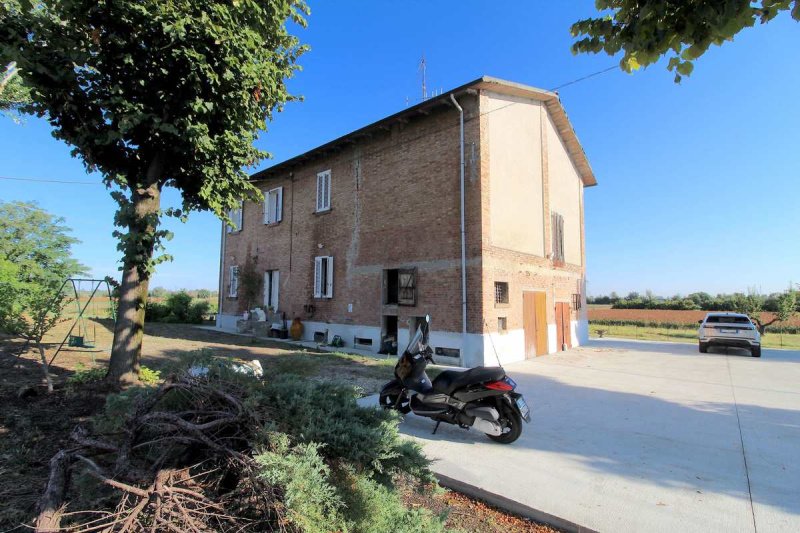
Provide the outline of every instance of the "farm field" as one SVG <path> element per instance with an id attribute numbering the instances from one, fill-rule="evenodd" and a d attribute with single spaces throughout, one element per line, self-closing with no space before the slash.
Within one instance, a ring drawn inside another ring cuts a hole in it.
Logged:
<path id="1" fill-rule="evenodd" d="M 599 331 L 603 330 L 603 337 L 610 337 L 673 342 L 697 343 L 697 328 L 674 328 L 628 325 L 599 325 L 590 323 L 590 338 L 599 338 Z M 774 332 L 762 336 L 762 344 L 763 348 L 786 349 L 796 350 L 800 349 L 800 334 L 781 334 Z"/>
<path id="2" fill-rule="evenodd" d="M 668 310 L 646 309 L 613 309 L 609 306 L 590 306 L 588 310 L 588 317 L 590 322 L 601 320 L 640 321 L 644 323 L 681 324 L 694 326 L 700 320 L 704 318 L 708 311 L 698 310 Z M 782 325 L 792 327 L 800 327 L 800 316 L 796 316 Z M 761 314 L 762 321 L 768 321 L 772 319 L 773 313 L 765 312 Z M 770 327 L 775 328 L 779 327 L 781 323 L 777 323 Z"/>

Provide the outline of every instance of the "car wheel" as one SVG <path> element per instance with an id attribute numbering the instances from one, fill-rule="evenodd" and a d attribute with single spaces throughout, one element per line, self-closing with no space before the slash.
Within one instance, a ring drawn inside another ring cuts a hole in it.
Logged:
<path id="1" fill-rule="evenodd" d="M 701 343 L 703 342 L 699 343 L 699 352 L 702 353 L 707 353 L 708 351 L 708 344 L 706 343 Z"/>
<path id="2" fill-rule="evenodd" d="M 761 357 L 761 346 L 751 347 L 751 353 L 752 357 Z"/>

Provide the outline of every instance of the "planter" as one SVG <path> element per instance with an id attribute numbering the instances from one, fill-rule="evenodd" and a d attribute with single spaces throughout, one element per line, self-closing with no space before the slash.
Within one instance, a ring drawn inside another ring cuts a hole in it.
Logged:
<path id="1" fill-rule="evenodd" d="M 299 318 L 295 318 L 292 323 L 289 329 L 288 333 L 294 341 L 299 341 L 302 337 L 304 327 L 302 323 Z"/>

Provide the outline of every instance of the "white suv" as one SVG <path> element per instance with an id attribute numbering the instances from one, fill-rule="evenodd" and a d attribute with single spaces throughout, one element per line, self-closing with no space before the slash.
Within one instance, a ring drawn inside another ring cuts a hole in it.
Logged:
<path id="1" fill-rule="evenodd" d="M 706 353 L 711 346 L 738 347 L 748 349 L 753 357 L 761 357 L 761 351 L 760 334 L 749 317 L 745 314 L 729 313 L 708 313 L 704 319 L 699 321 L 700 325 L 699 332 L 699 349 L 700 353 Z"/>

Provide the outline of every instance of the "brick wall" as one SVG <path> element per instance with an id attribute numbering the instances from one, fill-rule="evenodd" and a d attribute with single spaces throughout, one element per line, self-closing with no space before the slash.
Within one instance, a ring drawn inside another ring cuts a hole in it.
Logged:
<path id="1" fill-rule="evenodd" d="M 461 330 L 461 306 L 459 180 L 459 115 L 453 106 L 441 106 L 427 115 L 421 115 L 354 143 L 346 149 L 321 157 L 258 183 L 262 190 L 283 186 L 283 218 L 279 224 L 263 225 L 263 205 L 245 202 L 242 231 L 227 234 L 224 254 L 223 313 L 232 314 L 244 311 L 244 302 L 227 296 L 229 265 L 243 265 L 249 253 L 254 256 L 258 271 L 280 270 L 280 309 L 291 317 L 326 322 L 380 326 L 383 314 L 396 314 L 401 328 L 409 317 L 432 314 L 435 330 L 456 332 Z M 481 221 L 478 172 L 468 160 L 466 188 L 468 251 L 468 287 L 474 288 L 468 296 L 469 331 L 481 331 L 480 235 Z M 382 305 L 384 268 L 417 267 L 417 305 L 413 307 Z M 313 298 L 314 256 L 328 255 L 334 258 L 333 299 Z M 478 152 L 477 98 L 465 97 L 460 100 L 467 116 L 466 135 L 469 156 Z M 317 172 L 331 170 L 331 210 L 315 214 Z M 313 317 L 304 311 L 306 303 L 315 306 Z"/>

